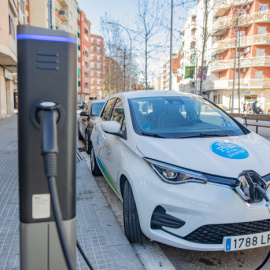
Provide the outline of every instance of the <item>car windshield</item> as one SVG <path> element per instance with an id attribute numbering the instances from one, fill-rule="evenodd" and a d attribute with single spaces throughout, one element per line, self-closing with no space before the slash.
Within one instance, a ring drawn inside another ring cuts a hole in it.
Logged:
<path id="1" fill-rule="evenodd" d="M 240 128 L 229 116 L 205 99 L 198 97 L 177 96 L 161 97 L 147 97 L 130 99 L 129 102 L 131 109 L 131 114 L 134 128 L 136 132 L 141 135 L 163 138 L 181 138 L 196 137 L 219 136 L 235 136 L 245 134 L 249 132 L 244 128 Z"/>
<path id="2" fill-rule="evenodd" d="M 93 103 L 92 105 L 92 109 L 91 116 L 99 116 L 100 113 L 103 107 L 105 102 L 100 102 L 98 103 Z"/>

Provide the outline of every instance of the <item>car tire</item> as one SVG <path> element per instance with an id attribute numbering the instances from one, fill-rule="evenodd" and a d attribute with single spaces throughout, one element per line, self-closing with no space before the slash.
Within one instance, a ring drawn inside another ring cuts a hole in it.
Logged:
<path id="1" fill-rule="evenodd" d="M 79 140 L 83 140 L 83 138 L 80 132 L 79 127 L 78 130 L 78 138 Z"/>
<path id="2" fill-rule="evenodd" d="M 124 224 L 125 234 L 128 239 L 131 243 L 142 243 L 145 239 L 145 237 L 141 230 L 136 205 L 131 187 L 128 181 L 126 180 L 124 184 L 123 201 L 123 208 Z"/>
<path id="3" fill-rule="evenodd" d="M 86 131 L 85 136 L 85 149 L 88 155 L 89 154 L 91 153 L 90 142 L 90 137 L 88 133 Z"/>
<path id="4" fill-rule="evenodd" d="M 101 176 L 102 174 L 99 168 L 97 163 L 96 158 L 92 144 L 92 142 L 90 148 L 91 148 L 90 153 L 90 162 L 92 174 L 95 176 Z"/>

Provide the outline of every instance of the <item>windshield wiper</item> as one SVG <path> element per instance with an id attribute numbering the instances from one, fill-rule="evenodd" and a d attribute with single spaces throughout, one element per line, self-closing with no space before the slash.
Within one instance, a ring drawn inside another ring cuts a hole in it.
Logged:
<path id="1" fill-rule="evenodd" d="M 149 136 L 159 138 L 167 138 L 158 134 L 145 132 L 142 132 L 141 135 Z"/>
<path id="2" fill-rule="evenodd" d="M 219 134 L 217 133 L 201 133 L 197 134 L 187 135 L 175 137 L 173 138 L 190 138 L 201 137 L 199 138 L 206 137 L 223 137 L 230 136 L 226 133 Z"/>

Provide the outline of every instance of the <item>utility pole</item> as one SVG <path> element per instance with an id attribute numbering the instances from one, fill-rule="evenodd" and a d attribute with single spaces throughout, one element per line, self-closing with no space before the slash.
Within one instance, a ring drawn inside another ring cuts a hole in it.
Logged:
<path id="1" fill-rule="evenodd" d="M 49 23 L 48 27 L 49 29 L 53 29 L 52 16 L 53 12 L 52 11 L 52 0 L 48 0 L 48 25 Z"/>
<path id="2" fill-rule="evenodd" d="M 172 47 L 173 37 L 173 0 L 171 0 L 171 24 L 170 39 L 170 72 L 169 85 L 169 89 L 171 92 L 172 88 L 172 49 L 173 45 Z"/>
<path id="3" fill-rule="evenodd" d="M 123 61 L 124 59 L 123 63 L 124 75 L 123 77 L 124 81 L 124 90 L 126 93 L 126 62 L 125 64 L 126 58 L 126 48 L 124 48 L 124 54 Z"/>
<path id="4" fill-rule="evenodd" d="M 233 83 L 232 98 L 232 102 L 231 113 L 235 112 L 234 111 L 234 99 L 235 87 L 236 71 L 236 58 L 237 50 L 238 34 L 239 29 L 238 25 L 239 21 L 239 16 L 241 13 L 241 11 L 244 6 L 248 0 L 246 0 L 241 7 L 238 12 L 237 19 L 236 30 L 236 34 L 235 49 L 234 66 L 234 72 Z M 237 71 L 240 72 L 240 70 Z"/>
<path id="5" fill-rule="evenodd" d="M 203 31 L 203 48 L 202 52 L 201 67 L 201 71 L 200 88 L 200 94 L 202 97 L 202 91 L 203 75 L 204 59 L 205 50 L 206 44 L 207 29 L 208 17 L 208 0 L 204 0 L 205 8 L 204 22 Z M 196 74 L 195 75 L 196 77 Z M 197 81 L 197 78 L 196 79 Z"/>

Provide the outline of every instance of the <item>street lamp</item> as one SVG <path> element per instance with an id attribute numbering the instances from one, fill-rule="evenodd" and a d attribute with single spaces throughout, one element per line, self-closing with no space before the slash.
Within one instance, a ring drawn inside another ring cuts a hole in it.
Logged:
<path id="1" fill-rule="evenodd" d="M 107 24 L 112 24 L 117 25 L 123 28 L 124 29 L 125 29 L 129 36 L 130 40 L 130 78 L 129 87 L 129 91 L 131 91 L 131 79 L 132 63 L 132 41 L 131 36 L 129 32 L 126 27 L 125 27 L 122 25 L 118 23 L 111 22 L 107 22 Z"/>
<path id="2" fill-rule="evenodd" d="M 237 48 L 237 44 L 239 28 L 238 24 L 239 20 L 239 16 L 241 13 L 242 8 L 244 7 L 248 0 L 246 0 L 238 11 L 237 20 L 236 29 L 236 33 L 235 50 L 234 67 L 233 85 L 232 96 L 232 104 L 231 113 L 233 113 L 234 109 L 234 98 L 235 86 L 236 64 L 236 58 Z M 239 99 L 239 105 L 240 103 L 240 93 L 238 93 Z M 237 68 L 239 68 L 238 72 L 240 72 L 240 66 Z M 239 113 L 240 111 L 240 104 L 239 106 Z M 238 92 L 240 92 L 240 89 L 238 89 Z M 240 50 L 239 52 L 239 57 L 240 55 Z"/>

